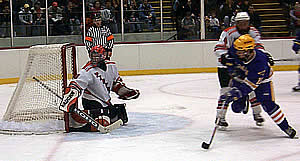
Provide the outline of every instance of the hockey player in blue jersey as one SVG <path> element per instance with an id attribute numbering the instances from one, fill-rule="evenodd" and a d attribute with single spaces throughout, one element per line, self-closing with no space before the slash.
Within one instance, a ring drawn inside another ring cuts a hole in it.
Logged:
<path id="1" fill-rule="evenodd" d="M 221 95 L 219 99 L 219 106 L 232 102 L 237 104 L 234 106 L 232 106 L 232 110 L 237 113 L 243 112 L 244 106 L 239 106 L 238 103 L 240 99 L 246 96 L 251 92 L 254 91 L 256 95 L 257 99 L 262 105 L 264 110 L 280 128 L 284 132 L 291 138 L 294 138 L 296 134 L 296 130 L 293 129 L 289 124 L 286 118 L 279 105 L 275 103 L 274 92 L 272 80 L 273 71 L 268 62 L 267 56 L 260 50 L 255 49 L 255 41 L 250 35 L 246 34 L 241 36 L 236 40 L 235 40 L 233 45 L 234 49 L 230 53 L 231 61 L 227 62 L 226 65 L 229 69 L 229 71 L 233 78 L 232 81 L 231 87 L 227 87 L 227 90 L 223 93 Z M 222 107 L 217 109 L 217 121 L 219 121 L 223 114 Z"/>
<path id="2" fill-rule="evenodd" d="M 296 40 L 295 38 L 293 46 L 292 48 L 295 52 L 297 54 L 299 53 L 300 47 L 300 32 L 298 32 L 296 36 Z M 293 88 L 293 91 L 300 92 L 300 65 L 299 63 L 298 72 L 298 85 Z"/>

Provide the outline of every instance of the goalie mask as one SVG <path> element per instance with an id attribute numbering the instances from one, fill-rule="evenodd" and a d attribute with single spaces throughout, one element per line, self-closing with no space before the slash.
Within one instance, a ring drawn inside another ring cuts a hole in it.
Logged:
<path id="1" fill-rule="evenodd" d="M 252 57 L 254 48 L 255 48 L 255 40 L 248 34 L 240 36 L 238 39 L 237 38 L 234 42 L 234 47 L 237 51 L 235 53 L 240 60 L 244 61 L 248 61 Z"/>
<path id="2" fill-rule="evenodd" d="M 101 45 L 96 45 L 98 46 L 94 46 L 91 50 L 89 55 L 90 59 L 91 62 L 93 66 L 95 66 L 99 67 L 104 70 L 106 70 L 106 67 L 105 60 L 107 56 L 107 52 L 105 50 Z"/>

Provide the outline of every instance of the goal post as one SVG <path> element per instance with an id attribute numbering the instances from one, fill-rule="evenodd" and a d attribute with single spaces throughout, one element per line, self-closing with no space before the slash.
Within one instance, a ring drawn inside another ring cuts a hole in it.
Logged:
<path id="1" fill-rule="evenodd" d="M 30 47 L 26 64 L 22 74 L 4 115 L 1 128 L 0 130 L 8 132 L 42 133 L 49 133 L 59 131 L 64 131 L 69 132 L 69 125 L 68 114 L 63 112 L 58 109 L 61 100 L 58 96 L 62 97 L 70 79 L 77 74 L 76 55 L 76 48 L 74 44 L 54 44 L 50 45 L 39 45 Z M 47 90 L 45 87 L 49 88 L 51 90 Z"/>

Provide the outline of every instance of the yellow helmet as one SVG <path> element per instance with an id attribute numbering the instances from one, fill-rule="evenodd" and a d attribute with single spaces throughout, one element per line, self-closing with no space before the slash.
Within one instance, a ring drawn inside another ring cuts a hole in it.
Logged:
<path id="1" fill-rule="evenodd" d="M 255 47 L 255 40 L 248 34 L 246 34 L 239 37 L 239 38 L 234 41 L 234 48 L 238 50 L 245 50 L 243 51 L 253 50 Z"/>
<path id="2" fill-rule="evenodd" d="M 30 7 L 29 4 L 24 4 L 24 8 L 29 8 Z"/>

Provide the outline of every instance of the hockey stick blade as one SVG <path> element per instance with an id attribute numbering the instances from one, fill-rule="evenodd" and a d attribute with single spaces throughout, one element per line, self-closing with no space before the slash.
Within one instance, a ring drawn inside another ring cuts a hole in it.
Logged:
<path id="1" fill-rule="evenodd" d="M 110 125 L 105 127 L 106 126 L 101 125 L 99 122 L 95 121 L 92 117 L 81 110 L 77 108 L 74 108 L 73 112 L 75 113 L 85 120 L 91 125 L 95 128 L 101 133 L 108 133 L 115 129 L 119 128 L 122 124 L 123 126 L 123 121 L 120 119 L 115 122 L 114 123 Z"/>
<path id="2" fill-rule="evenodd" d="M 209 149 L 210 146 L 211 145 L 204 142 L 202 144 L 202 148 L 207 149 Z"/>
<path id="3" fill-rule="evenodd" d="M 277 59 L 273 60 L 276 62 L 281 61 L 300 61 L 300 58 L 288 58 L 286 59 Z"/>
<path id="4" fill-rule="evenodd" d="M 104 127 L 106 128 L 108 132 L 112 132 L 111 131 L 116 129 L 123 125 L 123 121 L 121 119 L 117 120 L 117 121 L 113 123 L 108 126 Z"/>

